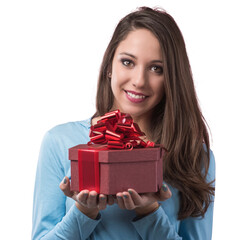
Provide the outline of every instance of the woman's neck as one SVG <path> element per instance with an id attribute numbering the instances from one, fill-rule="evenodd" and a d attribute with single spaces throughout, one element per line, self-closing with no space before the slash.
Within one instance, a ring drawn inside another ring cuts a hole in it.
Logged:
<path id="1" fill-rule="evenodd" d="M 138 124 L 139 127 L 142 132 L 144 132 L 148 140 L 151 140 L 151 136 L 149 127 L 150 125 L 150 118 L 133 118 L 133 121 Z"/>

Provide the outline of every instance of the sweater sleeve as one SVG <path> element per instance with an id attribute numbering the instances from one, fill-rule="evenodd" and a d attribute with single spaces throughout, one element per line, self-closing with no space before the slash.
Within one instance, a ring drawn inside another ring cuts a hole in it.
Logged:
<path id="1" fill-rule="evenodd" d="M 33 206 L 32 233 L 32 239 L 86 239 L 94 230 L 97 225 L 102 219 L 93 220 L 84 215 L 76 208 L 74 204 L 66 214 L 66 197 L 60 189 L 59 184 L 62 180 L 65 174 L 63 165 L 61 161 L 61 148 L 50 131 L 45 136 L 42 143 L 40 151 L 37 169 L 35 185 Z"/>
<path id="2" fill-rule="evenodd" d="M 171 224 L 167 216 L 161 206 L 156 211 L 147 216 L 136 221 L 133 221 L 132 223 L 139 234 L 143 240 L 154 240 L 158 239 L 171 240 L 180 240 L 182 239 L 175 230 L 174 226 Z"/>
<path id="3" fill-rule="evenodd" d="M 131 222 L 135 228 L 142 238 L 148 240 L 162 239 L 169 240 L 178 240 L 182 239 L 187 240 L 211 240 L 212 232 L 213 210 L 213 205 L 214 199 L 212 196 L 212 201 L 209 206 L 207 211 L 205 214 L 204 218 L 196 218 L 190 217 L 181 221 L 178 233 L 173 225 L 172 225 L 162 207 L 159 207 L 159 209 L 153 213 L 139 220 Z M 214 157 L 212 152 L 210 152 L 210 164 L 207 179 L 208 183 L 215 179 L 215 162 Z"/>

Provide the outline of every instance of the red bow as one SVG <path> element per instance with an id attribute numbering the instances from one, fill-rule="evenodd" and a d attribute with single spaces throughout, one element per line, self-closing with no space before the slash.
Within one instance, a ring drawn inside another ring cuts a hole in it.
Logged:
<path id="1" fill-rule="evenodd" d="M 144 137 L 145 135 L 139 128 L 138 124 L 134 123 L 132 117 L 128 114 L 122 113 L 118 110 L 116 110 L 105 114 L 95 125 L 91 126 L 90 133 L 90 142 L 87 144 L 94 144 L 92 143 L 101 144 L 107 144 L 108 149 L 129 149 L 141 147 L 154 147 L 154 142 L 149 141 L 145 142 L 139 137 Z"/>

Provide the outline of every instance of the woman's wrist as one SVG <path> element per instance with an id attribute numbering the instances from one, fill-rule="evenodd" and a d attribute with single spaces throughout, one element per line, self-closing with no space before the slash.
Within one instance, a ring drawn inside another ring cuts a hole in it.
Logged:
<path id="1" fill-rule="evenodd" d="M 156 202 L 152 203 L 151 205 L 149 205 L 142 207 L 137 207 L 135 210 L 136 214 L 138 217 L 142 217 L 150 214 L 156 211 L 159 207 L 159 206 L 158 202 Z"/>
<path id="2" fill-rule="evenodd" d="M 85 207 L 77 202 L 75 203 L 77 208 L 85 215 L 90 218 L 94 220 L 96 219 L 99 213 L 99 209 L 97 208 L 89 208 Z"/>

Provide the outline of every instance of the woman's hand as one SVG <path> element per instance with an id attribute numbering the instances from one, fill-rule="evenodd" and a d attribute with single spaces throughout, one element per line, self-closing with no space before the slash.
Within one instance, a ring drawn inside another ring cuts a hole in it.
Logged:
<path id="1" fill-rule="evenodd" d="M 107 204 L 111 205 L 115 202 L 114 201 L 113 197 L 109 195 L 109 196 L 102 194 L 98 195 L 96 191 L 93 191 L 83 190 L 80 192 L 75 192 L 70 190 L 70 182 L 68 177 L 64 177 L 63 181 L 61 182 L 59 186 L 62 191 L 63 191 L 65 195 L 75 200 L 77 208 L 83 213 L 90 218 L 95 219 L 96 219 L 97 216 L 99 212 L 99 210 L 102 210 L 106 208 Z"/>
<path id="2" fill-rule="evenodd" d="M 125 209 L 131 210 L 135 210 L 137 216 L 144 216 L 149 214 L 155 211 L 159 206 L 158 201 L 164 201 L 170 198 L 172 195 L 171 191 L 169 189 L 166 184 L 163 184 L 159 192 L 155 193 L 150 193 L 140 194 L 140 195 L 133 189 L 128 189 L 128 192 L 116 193 L 117 198 L 117 202 L 120 208 Z"/>

